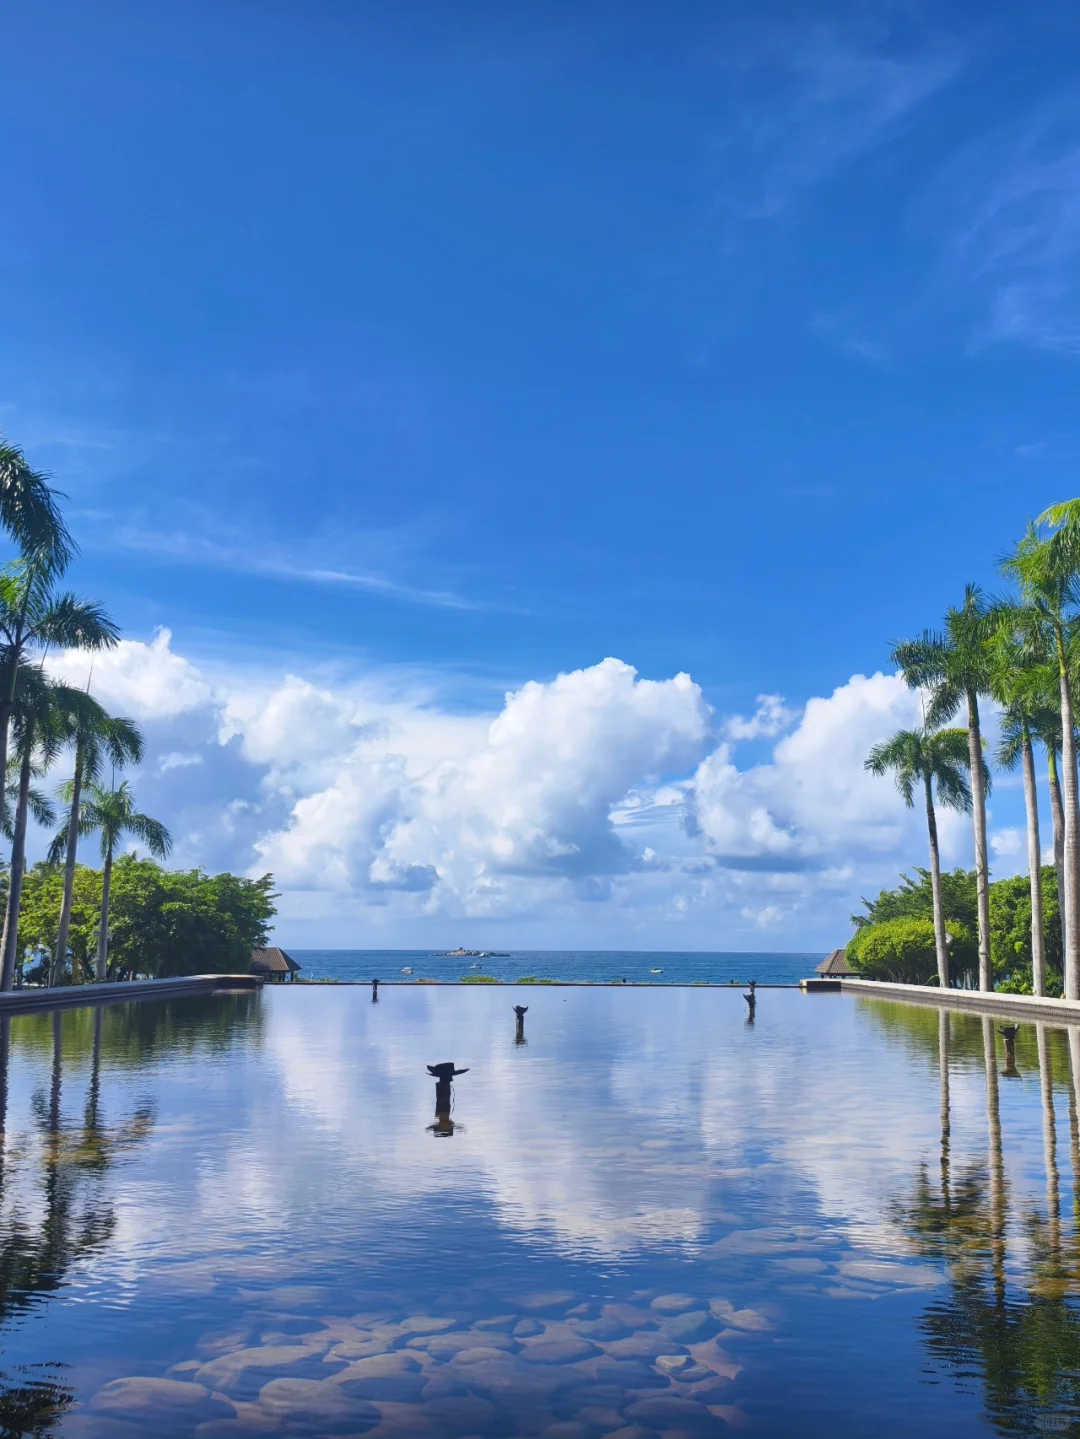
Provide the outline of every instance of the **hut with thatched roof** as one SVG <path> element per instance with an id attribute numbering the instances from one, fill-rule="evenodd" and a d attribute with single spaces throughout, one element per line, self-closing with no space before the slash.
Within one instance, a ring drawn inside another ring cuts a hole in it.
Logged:
<path id="1" fill-rule="evenodd" d="M 847 963 L 845 949 L 839 948 L 831 952 L 822 963 L 816 967 L 816 973 L 821 976 L 830 978 L 857 977 L 858 972 L 852 969 Z"/>
<path id="2" fill-rule="evenodd" d="M 250 966 L 250 973 L 261 976 L 271 982 L 293 981 L 301 966 L 279 947 L 270 948 L 253 950 Z"/>

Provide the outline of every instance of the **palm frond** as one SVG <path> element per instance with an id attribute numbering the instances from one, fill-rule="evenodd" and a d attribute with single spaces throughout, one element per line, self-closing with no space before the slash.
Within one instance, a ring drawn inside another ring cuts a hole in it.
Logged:
<path id="1" fill-rule="evenodd" d="M 7 442 L 0 442 L 0 526 L 8 532 L 24 556 L 31 558 L 55 578 L 64 571 L 78 549 L 59 510 L 58 500 L 63 497 L 49 484 L 47 477 L 30 467 L 21 449 Z"/>

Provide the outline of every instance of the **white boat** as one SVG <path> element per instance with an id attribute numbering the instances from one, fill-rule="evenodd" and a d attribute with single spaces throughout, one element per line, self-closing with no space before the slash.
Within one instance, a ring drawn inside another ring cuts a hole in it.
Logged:
<path id="1" fill-rule="evenodd" d="M 653 968 L 649 970 L 651 974 L 662 974 L 664 969 L 660 968 Z"/>
<path id="2" fill-rule="evenodd" d="M 403 974 L 412 974 L 413 972 L 412 967 L 403 967 L 400 972 Z"/>

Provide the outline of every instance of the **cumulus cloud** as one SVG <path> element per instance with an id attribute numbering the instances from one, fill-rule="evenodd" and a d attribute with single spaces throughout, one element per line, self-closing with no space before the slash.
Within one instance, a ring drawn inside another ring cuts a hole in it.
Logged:
<path id="1" fill-rule="evenodd" d="M 149 644 L 134 640 L 122 640 L 114 649 L 90 657 L 83 652 L 67 651 L 50 660 L 51 672 L 73 684 L 91 683 L 94 695 L 111 710 L 141 721 L 164 719 L 208 707 L 214 698 L 212 688 L 196 667 L 171 649 L 172 631 L 161 627 Z"/>
<path id="2" fill-rule="evenodd" d="M 923 818 L 905 809 L 889 782 L 864 773 L 864 757 L 874 743 L 919 719 L 918 700 L 896 675 L 857 676 L 795 711 L 777 694 L 760 695 L 754 714 L 716 718 L 691 677 L 646 678 L 617 658 L 513 689 L 496 713 L 456 712 L 432 688 L 407 690 L 378 674 L 352 678 L 206 670 L 177 652 L 164 629 L 149 642 L 127 641 L 94 664 L 93 691 L 112 709 L 134 715 L 147 729 L 150 760 L 137 779 L 141 802 L 174 829 L 179 862 L 276 874 L 284 910 L 318 945 L 330 924 L 377 921 L 387 938 L 448 916 L 526 926 L 562 925 L 565 936 L 587 929 L 607 943 L 739 946 L 735 934 L 788 936 L 827 912 L 831 939 L 861 894 L 891 881 L 898 869 L 923 860 Z M 966 821 L 943 814 L 942 841 L 947 860 L 966 858 Z M 741 741 L 770 742 L 766 758 L 740 768 L 736 748 Z M 86 656 L 59 655 L 54 669 L 85 683 Z"/>
<path id="3" fill-rule="evenodd" d="M 736 768 L 729 745 L 722 745 L 700 765 L 694 779 L 694 819 L 709 849 L 724 860 L 773 862 L 794 867 L 819 866 L 849 852 L 894 852 L 908 827 L 907 814 L 889 783 L 866 773 L 863 762 L 871 746 L 897 728 L 919 723 L 919 700 L 899 676 L 879 674 L 868 677 L 856 675 L 826 698 L 810 699 L 795 730 L 776 745 L 770 762 L 741 771 Z"/>
<path id="4" fill-rule="evenodd" d="M 684 770 L 702 753 L 710 719 L 699 689 L 685 674 L 666 681 L 642 680 L 630 666 L 611 658 L 594 667 L 559 676 L 547 684 L 530 682 L 511 694 L 473 753 L 439 763 L 411 782 L 403 756 L 355 751 L 331 787 L 296 803 L 288 830 L 262 841 L 260 855 L 285 877 L 312 877 L 311 853 L 326 867 L 327 835 L 334 835 L 334 880 L 343 886 L 367 883 L 414 890 L 441 887 L 466 905 L 485 910 L 509 898 L 510 877 L 579 881 L 626 872 L 635 860 L 611 824 L 611 811 L 637 781 Z"/>
<path id="5" fill-rule="evenodd" d="M 749 718 L 739 715 L 732 715 L 724 723 L 724 733 L 727 738 L 734 741 L 773 737 L 782 732 L 797 716 L 796 712 L 788 708 L 780 694 L 764 694 L 758 696 L 755 713 Z"/>

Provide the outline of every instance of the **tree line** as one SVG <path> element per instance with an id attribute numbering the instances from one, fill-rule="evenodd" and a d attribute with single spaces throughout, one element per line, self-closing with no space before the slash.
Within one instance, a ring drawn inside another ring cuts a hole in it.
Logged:
<path id="1" fill-rule="evenodd" d="M 163 823 L 139 811 L 132 787 L 119 773 L 144 759 L 145 738 L 133 719 L 110 714 L 84 689 L 52 679 L 45 668 L 48 655 L 56 649 L 86 651 L 88 659 L 117 645 L 120 631 L 101 605 L 63 587 L 64 576 L 79 550 L 61 511 L 62 496 L 17 446 L 0 440 L 0 528 L 13 543 L 18 555 L 0 567 L 0 789 L 0 831 L 10 843 L 10 859 L 3 894 L 3 927 L 0 939 L 0 992 L 13 989 L 28 942 L 38 953 L 33 978 L 48 985 L 159 973 L 165 960 L 142 945 L 127 943 L 119 962 L 110 963 L 110 949 L 115 939 L 114 882 L 124 919 L 130 910 L 132 869 L 120 851 L 129 837 L 158 860 L 168 858 L 173 840 Z M 219 918 L 232 939 L 226 948 L 239 964 L 242 954 L 265 942 L 273 912 L 272 880 L 240 881 L 231 876 L 209 877 L 196 870 L 187 888 L 204 890 L 197 899 L 188 894 L 190 912 L 203 914 L 203 940 L 213 881 L 231 880 L 245 900 L 232 915 L 221 891 L 213 897 L 226 907 Z M 50 829 L 60 822 L 44 865 L 36 866 L 28 888 L 26 851 L 29 818 Z M 40 784 L 65 755 L 72 769 L 55 802 Z M 94 872 L 77 863 L 80 839 L 98 838 L 102 869 Z M 185 903 L 162 882 L 157 889 L 158 910 Z M 55 915 L 47 924 L 39 908 L 46 893 Z M 87 937 L 86 897 L 92 892 L 92 937 Z M 143 905 L 146 934 L 162 934 Z M 196 941 L 198 926 L 189 926 L 189 939 Z"/>
<path id="2" fill-rule="evenodd" d="M 847 949 L 851 964 L 868 972 L 918 968 L 931 955 L 939 986 L 972 980 L 982 990 L 993 990 L 996 978 L 1038 995 L 1062 991 L 1067 999 L 1080 999 L 1080 804 L 1078 800 L 1076 709 L 1080 683 L 1080 499 L 1050 507 L 1033 522 L 1000 567 L 1010 592 L 989 597 L 976 585 L 967 585 L 962 604 L 947 611 L 942 628 L 893 645 L 892 661 L 923 701 L 922 723 L 875 746 L 865 762 L 870 773 L 892 776 L 907 806 L 924 805 L 931 867 L 924 874 L 930 913 L 883 914 L 869 904 Z M 1011 965 L 999 946 L 995 965 L 986 811 L 992 780 L 992 763 L 1004 770 L 1021 769 L 1025 799 L 1027 846 L 1027 943 Z M 940 806 L 971 815 L 974 835 L 974 934 L 948 905 L 941 871 L 936 810 Z M 1053 829 L 1053 863 L 1043 868 L 1036 751 L 1042 753 Z M 980 703 L 991 699 L 1001 708 L 1000 739 L 995 753 L 990 756 L 982 731 Z M 959 714 L 966 722 L 961 728 L 950 725 Z"/>

